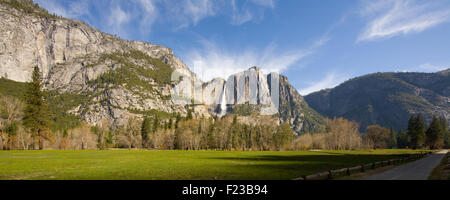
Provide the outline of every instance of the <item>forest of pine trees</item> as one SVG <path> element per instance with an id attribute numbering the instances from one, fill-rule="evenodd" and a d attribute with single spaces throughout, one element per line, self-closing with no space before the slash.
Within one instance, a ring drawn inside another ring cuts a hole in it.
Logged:
<path id="1" fill-rule="evenodd" d="M 427 148 L 430 149 L 448 148 L 450 145 L 449 143 L 450 135 L 446 119 L 442 118 L 440 119 L 434 116 L 430 124 L 426 128 L 424 120 L 421 114 L 416 115 L 418 116 L 411 116 L 408 122 L 407 132 L 405 134 L 401 129 L 397 135 L 399 143 L 399 148 L 405 148 L 409 147 L 415 149 Z"/>

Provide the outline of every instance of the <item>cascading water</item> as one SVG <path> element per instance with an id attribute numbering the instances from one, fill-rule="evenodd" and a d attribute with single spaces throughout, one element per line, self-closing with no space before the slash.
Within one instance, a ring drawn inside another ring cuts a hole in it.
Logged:
<path id="1" fill-rule="evenodd" d="M 224 85 L 224 87 L 221 100 L 220 105 L 220 115 L 218 116 L 223 116 L 225 115 L 227 111 L 227 107 L 226 92 L 226 85 Z"/>

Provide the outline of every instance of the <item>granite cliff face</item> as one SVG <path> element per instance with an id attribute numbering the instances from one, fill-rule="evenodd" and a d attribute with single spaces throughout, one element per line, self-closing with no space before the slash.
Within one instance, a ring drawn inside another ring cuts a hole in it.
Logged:
<path id="1" fill-rule="evenodd" d="M 361 131 L 365 131 L 366 126 L 374 124 L 378 124 L 387 127 L 391 127 L 406 129 L 408 120 L 411 115 L 423 114 L 428 124 L 434 115 L 439 117 L 443 117 L 450 121 L 450 84 L 449 69 L 444 71 L 435 73 L 376 73 L 352 79 L 332 89 L 325 90 L 307 95 L 305 99 L 311 107 L 327 117 L 343 117 L 348 119 L 355 120 L 361 123 Z"/>
<path id="2" fill-rule="evenodd" d="M 80 106 L 74 108 L 68 111 L 81 116 L 84 120 L 94 125 L 104 118 L 121 123 L 131 116 L 137 116 L 146 111 L 152 110 L 170 113 L 177 112 L 186 113 L 186 108 L 175 104 L 168 97 L 170 93 L 170 75 L 173 70 L 178 69 L 191 73 L 187 67 L 174 55 L 171 49 L 157 45 L 135 41 L 126 41 L 99 31 L 79 21 L 48 15 L 45 11 L 34 5 L 32 1 L 22 0 L 23 1 L 0 0 L 0 76 L 16 81 L 23 82 L 30 80 L 33 66 L 39 66 L 41 70 L 46 89 L 56 91 L 60 93 L 69 93 L 78 97 L 83 97 L 84 102 L 80 102 Z"/>
<path id="3" fill-rule="evenodd" d="M 317 132 L 324 129 L 323 123 L 324 123 L 323 117 L 309 107 L 304 99 L 290 83 L 287 78 L 276 73 L 264 74 L 259 67 L 253 67 L 245 71 L 231 75 L 226 80 L 222 79 L 215 79 L 206 83 L 191 81 L 193 84 L 180 84 L 180 88 L 176 86 L 174 90 L 175 96 L 179 96 L 181 101 L 187 99 L 186 105 L 190 103 L 194 105 L 206 106 L 210 114 L 222 116 L 231 113 L 249 117 L 255 114 L 264 115 L 270 115 L 279 118 L 279 123 L 288 122 L 296 133 L 307 132 Z M 183 91 L 193 91 L 187 93 Z M 189 99 L 194 99 L 191 103 Z M 183 80 L 190 80 L 188 78 Z"/>
<path id="4" fill-rule="evenodd" d="M 265 75 L 256 67 L 231 76 L 227 80 L 217 79 L 204 83 L 197 78 L 174 54 L 170 48 L 143 42 L 123 40 L 109 34 L 103 33 L 79 21 L 52 16 L 29 0 L 0 0 L 0 76 L 19 82 L 29 81 L 34 66 L 40 66 L 46 90 L 69 97 L 74 101 L 73 105 L 67 112 L 77 115 L 90 124 L 99 124 L 104 118 L 115 124 L 125 123 L 128 118 L 156 114 L 169 117 L 176 113 L 184 115 L 192 108 L 196 117 L 237 113 L 245 116 L 256 113 L 270 114 L 279 117 L 279 122 L 289 122 L 296 132 L 319 130 L 321 127 L 322 118 L 310 108 L 303 99 L 284 77 L 272 74 Z M 270 87 L 274 80 L 278 83 L 277 87 Z M 173 100 L 174 94 L 184 98 Z M 275 97 L 270 94 L 281 94 Z M 179 77 L 189 77 L 184 79 Z"/>

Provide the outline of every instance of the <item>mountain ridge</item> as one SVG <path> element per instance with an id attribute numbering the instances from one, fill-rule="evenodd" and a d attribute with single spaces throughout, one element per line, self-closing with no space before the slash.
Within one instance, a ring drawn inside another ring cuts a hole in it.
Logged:
<path id="1" fill-rule="evenodd" d="M 185 115 L 192 109 L 194 117 L 217 115 L 217 104 L 207 105 L 203 102 L 213 97 L 207 97 L 202 93 L 193 93 L 200 96 L 192 96 L 192 100 L 201 99 L 199 105 L 179 104 L 170 99 L 175 85 L 172 72 L 176 71 L 199 85 L 190 85 L 185 91 L 193 89 L 198 86 L 201 90 L 208 87 L 215 91 L 226 85 L 226 80 L 217 79 L 204 83 L 180 60 L 176 57 L 170 48 L 144 42 L 123 40 L 110 34 L 104 33 L 84 23 L 77 20 L 68 19 L 49 14 L 30 0 L 0 0 L 0 44 L 4 44 L 0 47 L 0 76 L 16 81 L 23 82 L 29 81 L 33 66 L 39 66 L 43 76 L 45 90 L 54 92 L 55 98 L 65 95 L 77 100 L 70 109 L 63 111 L 75 115 L 80 116 L 82 120 L 94 125 L 106 118 L 112 124 L 124 124 L 130 118 L 141 118 L 145 115 L 158 115 L 164 118 L 173 118 L 176 112 Z M 297 133 L 318 131 L 323 129 L 323 117 L 308 107 L 302 96 L 290 84 L 285 77 L 280 76 L 280 92 L 284 92 L 280 99 L 279 123 L 288 122 Z M 257 74 L 257 77 L 263 77 L 267 75 L 260 75 L 258 68 L 252 67 L 247 70 L 230 76 L 237 80 L 248 80 L 254 78 L 251 74 Z M 240 101 L 228 106 L 226 114 L 236 114 L 236 108 L 245 107 L 246 101 Z M 256 79 L 257 85 L 267 88 L 268 82 Z M 245 96 L 243 92 L 234 88 L 232 93 L 238 93 Z M 222 95 L 218 91 L 215 97 Z"/>
<path id="2" fill-rule="evenodd" d="M 417 114 L 423 114 L 427 122 L 431 121 L 433 115 L 446 118 L 448 121 L 450 117 L 450 80 L 447 69 L 443 71 L 434 73 L 406 72 L 396 72 L 374 73 L 354 78 L 347 81 L 334 88 L 319 91 L 305 96 L 305 99 L 312 108 L 327 117 L 344 117 L 351 120 L 355 120 L 361 122 L 361 131 L 365 131 L 366 126 L 374 124 L 379 124 L 383 126 L 405 129 L 409 116 Z"/>

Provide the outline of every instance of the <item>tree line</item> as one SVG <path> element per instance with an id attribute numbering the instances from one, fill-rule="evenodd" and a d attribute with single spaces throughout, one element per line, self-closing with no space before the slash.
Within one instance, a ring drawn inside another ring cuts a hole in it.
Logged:
<path id="1" fill-rule="evenodd" d="M 326 119 L 326 128 L 323 133 L 305 134 L 294 136 L 291 127 L 288 123 L 279 124 L 278 119 L 270 116 L 254 116 L 250 119 L 233 115 L 228 115 L 221 118 L 217 117 L 194 119 L 190 109 L 185 117 L 177 113 L 175 117 L 167 118 L 159 118 L 158 115 L 144 116 L 143 119 L 131 118 L 123 125 L 111 127 L 106 119 L 94 127 L 84 123 L 75 128 L 53 131 L 49 130 L 48 107 L 42 91 L 42 82 L 39 68 L 35 67 L 32 76 L 32 80 L 28 85 L 24 103 L 11 97 L 0 97 L 0 149 L 97 149 L 124 148 L 155 149 L 168 150 L 172 149 L 189 150 L 290 150 L 322 149 L 337 150 L 404 148 L 422 149 L 423 148 L 436 149 L 449 146 L 449 132 L 446 119 L 434 117 L 430 124 L 426 127 L 422 115 L 412 116 L 409 121 L 407 131 L 396 130 L 375 125 L 368 126 L 362 135 L 359 131 L 359 124 L 355 121 L 350 121 L 343 118 Z"/>
<path id="2" fill-rule="evenodd" d="M 433 117 L 432 121 L 426 127 L 422 114 L 415 116 L 411 116 L 408 122 L 408 127 L 405 133 L 401 128 L 397 131 L 393 128 L 387 128 L 377 125 L 371 125 L 366 127 L 366 132 L 361 134 L 357 131 L 358 123 L 349 121 L 342 118 L 326 119 L 327 128 L 325 133 L 311 134 L 305 134 L 300 136 L 296 139 L 294 144 L 296 149 L 302 150 L 311 149 L 347 150 L 354 149 L 403 149 L 407 148 L 418 149 L 431 149 L 450 148 L 450 132 L 448 128 L 447 120 L 444 118 Z"/>
<path id="3" fill-rule="evenodd" d="M 41 75 L 38 66 L 33 69 L 32 80 L 27 86 L 24 103 L 13 97 L 1 97 L 0 102 L 1 119 L 0 128 L 0 148 L 5 150 L 14 149 L 97 149 L 120 148 L 171 149 L 198 150 L 202 149 L 225 150 L 281 150 L 291 143 L 293 138 L 293 132 L 289 124 L 276 124 L 273 119 L 261 117 L 258 122 L 252 125 L 241 123 L 236 116 L 193 119 L 191 109 L 184 118 L 178 113 L 175 118 L 161 119 L 157 115 L 147 116 L 143 119 L 131 118 L 123 125 L 111 127 L 109 122 L 105 119 L 95 126 L 91 126 L 85 123 L 71 130 L 51 131 L 49 127 L 51 122 L 49 119 L 48 106 L 44 97 Z"/>
<path id="4" fill-rule="evenodd" d="M 432 149 L 437 149 L 445 147 L 448 148 L 450 145 L 449 143 L 450 137 L 447 121 L 445 118 L 439 118 L 434 115 L 432 120 L 428 126 L 426 126 L 422 115 L 418 114 L 417 116 L 411 116 L 408 122 L 408 127 L 406 133 L 399 129 L 398 136 L 398 147 L 403 148 L 409 147 L 415 149 L 427 148 Z"/>

